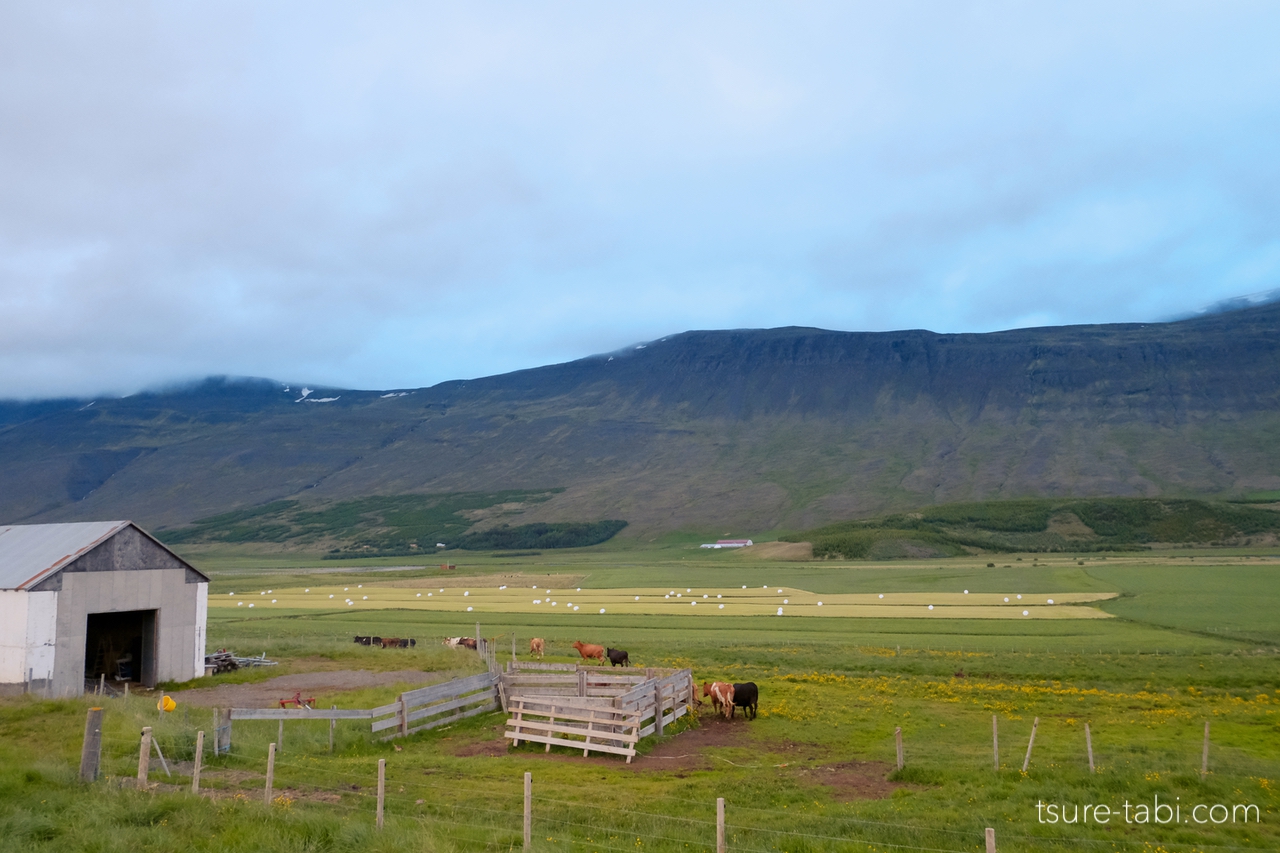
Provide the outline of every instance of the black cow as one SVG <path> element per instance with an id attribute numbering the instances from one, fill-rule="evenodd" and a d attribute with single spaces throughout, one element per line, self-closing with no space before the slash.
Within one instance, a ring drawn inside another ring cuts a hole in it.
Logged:
<path id="1" fill-rule="evenodd" d="M 731 719 L 736 708 L 740 707 L 744 709 L 744 718 L 755 719 L 758 702 L 758 686 L 753 682 L 732 685 L 734 689 L 733 702 L 734 708 L 730 712 Z"/>
<path id="2" fill-rule="evenodd" d="M 373 638 L 369 636 L 354 636 L 354 643 L 363 645 L 370 646 Z"/>
<path id="3" fill-rule="evenodd" d="M 628 652 L 624 650 L 607 648 L 606 653 L 610 661 L 612 666 L 630 666 Z"/>

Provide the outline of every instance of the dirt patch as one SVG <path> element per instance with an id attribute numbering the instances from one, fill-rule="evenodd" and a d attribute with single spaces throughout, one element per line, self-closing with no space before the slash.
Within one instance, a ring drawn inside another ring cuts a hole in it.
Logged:
<path id="1" fill-rule="evenodd" d="M 495 740 L 475 741 L 458 745 L 453 751 L 453 755 L 457 757 L 499 757 L 507 755 L 509 751 L 508 747 L 509 741 L 503 737 Z"/>
<path id="2" fill-rule="evenodd" d="M 414 687 L 442 681 L 441 673 L 412 670 L 373 672 L 366 670 L 339 670 L 336 671 L 304 673 L 280 676 L 261 682 L 249 684 L 223 684 L 213 687 L 184 690 L 169 694 L 177 701 L 199 706 L 252 708 L 257 707 L 276 707 L 280 699 L 290 697 L 300 690 L 305 696 L 326 695 L 351 690 L 406 684 Z"/>
<path id="3" fill-rule="evenodd" d="M 870 799 L 879 799 L 891 796 L 894 791 L 907 786 L 886 780 L 891 768 L 888 764 L 881 762 L 868 762 L 851 761 L 807 768 L 800 772 L 799 777 L 814 784 L 832 789 L 834 799 L 841 802 Z"/>
<path id="4" fill-rule="evenodd" d="M 786 542 L 764 542 L 741 549 L 740 554 L 747 558 L 764 559 L 783 561 L 809 561 L 813 559 L 812 544 L 807 542 L 794 543 Z"/>
<path id="5" fill-rule="evenodd" d="M 633 761 L 632 767 L 644 770 L 693 770 L 708 769 L 718 762 L 706 750 L 717 748 L 743 746 L 746 741 L 745 726 L 726 720 L 718 715 L 709 715 L 700 718 L 698 727 L 684 731 L 672 738 L 663 740 L 651 751 L 644 755 L 638 755 Z"/>
<path id="6" fill-rule="evenodd" d="M 376 582 L 380 587 L 419 588 L 495 588 L 501 585 L 531 587 L 535 584 L 541 588 L 549 587 L 555 589 L 579 586 L 585 575 L 521 573 L 501 573 L 476 576 L 461 576 L 443 575 L 414 579 Z"/>

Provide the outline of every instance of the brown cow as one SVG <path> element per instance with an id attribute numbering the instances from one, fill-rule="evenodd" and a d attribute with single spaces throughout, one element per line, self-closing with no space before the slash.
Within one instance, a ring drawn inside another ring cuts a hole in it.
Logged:
<path id="1" fill-rule="evenodd" d="M 572 646 L 577 649 L 584 660 L 589 659 L 597 659 L 603 664 L 605 657 L 605 649 L 602 645 L 584 644 L 579 641 L 575 641 Z"/>
<path id="2" fill-rule="evenodd" d="M 530 652 L 531 656 L 535 655 L 540 659 L 544 656 L 545 648 L 545 644 L 543 638 L 532 638 L 530 644 Z"/>
<path id="3" fill-rule="evenodd" d="M 717 682 L 708 684 L 704 682 L 702 686 L 703 697 L 710 697 L 713 706 L 717 712 L 722 713 L 726 718 L 730 717 L 734 709 L 734 687 L 731 683 Z"/>
<path id="4" fill-rule="evenodd" d="M 378 638 L 380 646 L 384 649 L 389 648 L 398 648 L 400 645 L 400 638 Z"/>

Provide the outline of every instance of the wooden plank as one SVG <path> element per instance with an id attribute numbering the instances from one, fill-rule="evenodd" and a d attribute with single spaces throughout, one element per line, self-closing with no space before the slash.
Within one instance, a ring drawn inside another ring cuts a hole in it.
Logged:
<path id="1" fill-rule="evenodd" d="M 519 661 L 514 663 L 514 667 L 515 671 L 530 670 L 561 671 L 576 672 L 578 665 L 571 663 L 557 663 L 545 662 Z"/>
<path id="2" fill-rule="evenodd" d="M 607 709 L 609 713 L 594 714 L 584 713 L 583 709 L 573 709 L 561 706 L 544 710 L 536 710 L 525 706 L 522 710 L 526 720 L 530 714 L 547 717 L 554 716 L 559 719 L 581 722 L 587 722 L 591 721 L 619 725 L 626 725 L 635 715 L 620 714 L 612 709 Z"/>
<path id="3" fill-rule="evenodd" d="M 426 718 L 443 712 L 460 708 L 480 702 L 492 703 L 496 701 L 497 691 L 491 688 L 488 690 L 471 694 L 446 702 L 424 707 L 411 711 L 408 718 L 410 722 Z"/>
<path id="4" fill-rule="evenodd" d="M 230 709 L 230 720 L 320 720 L 353 719 L 371 719 L 374 715 L 373 711 L 361 709 L 234 709 Z"/>
<path id="5" fill-rule="evenodd" d="M 571 675 L 516 675 L 506 674 L 502 676 L 504 683 L 510 687 L 554 687 L 573 686 L 576 690 L 577 678 Z"/>
<path id="6" fill-rule="evenodd" d="M 511 691 L 511 697 L 543 698 L 547 699 L 570 698 L 577 698 L 576 687 L 570 692 L 568 688 L 560 689 L 541 688 L 536 690 L 522 689 L 515 689 Z"/>
<path id="7" fill-rule="evenodd" d="M 396 713 L 399 711 L 399 700 L 395 702 L 387 705 L 377 707 L 370 710 L 370 715 L 373 717 L 378 717 Z"/>
<path id="8" fill-rule="evenodd" d="M 557 714 L 555 721 L 546 721 L 532 720 L 524 716 L 519 723 L 521 730 L 534 729 L 546 732 L 556 732 L 568 735 L 585 735 L 590 732 L 596 731 L 591 728 L 592 724 L 605 724 L 616 725 L 620 727 L 630 727 L 631 721 L 587 720 L 565 720 Z M 611 739 L 623 739 L 638 740 L 638 735 L 609 732 Z M 515 725 L 510 720 L 507 725 Z"/>
<path id="9" fill-rule="evenodd" d="M 492 688 L 486 691 L 475 693 L 447 702 L 411 710 L 408 716 L 409 723 L 436 715 L 448 711 L 482 702 L 494 705 L 496 698 L 496 691 Z M 398 725 L 403 729 L 407 723 L 398 715 L 374 722 L 371 727 L 372 732 L 381 731 Z"/>
<path id="10" fill-rule="evenodd" d="M 409 728 L 409 735 L 419 732 L 432 729 L 442 725 L 479 714 L 490 712 L 498 708 L 495 702 L 461 711 L 449 716 L 432 720 L 422 725 Z M 390 734 L 382 736 L 379 740 L 385 742 L 402 736 L 398 730 Z"/>
<path id="11" fill-rule="evenodd" d="M 607 709 L 611 715 L 595 717 L 588 715 L 593 708 L 573 705 L 566 703 L 530 703 L 526 702 L 523 707 L 523 711 L 526 715 L 547 716 L 552 715 L 576 719 L 603 719 L 615 720 L 628 718 L 631 713 L 615 709 Z"/>
<path id="12" fill-rule="evenodd" d="M 512 698 L 521 700 L 527 708 L 535 706 L 544 707 L 549 707 L 553 705 L 559 707 L 575 707 L 581 709 L 602 709 L 617 710 L 611 703 L 599 698 L 570 696 L 554 696 L 534 694 L 523 694 Z"/>
<path id="13" fill-rule="evenodd" d="M 533 734 L 521 733 L 520 740 L 536 743 L 542 743 L 557 746 L 564 746 L 576 750 L 584 748 L 581 741 L 568 741 L 549 736 L 544 736 Z M 588 751 L 605 752 L 631 757 L 635 756 L 635 749 L 631 747 L 615 747 L 605 744 L 592 744 Z M 515 737 L 510 732 L 506 737 Z"/>
<path id="14" fill-rule="evenodd" d="M 482 673 L 465 678 L 428 686 L 405 692 L 402 697 L 412 706 L 420 705 L 439 699 L 448 699 L 460 694 L 492 686 L 497 676 L 492 673 Z"/>

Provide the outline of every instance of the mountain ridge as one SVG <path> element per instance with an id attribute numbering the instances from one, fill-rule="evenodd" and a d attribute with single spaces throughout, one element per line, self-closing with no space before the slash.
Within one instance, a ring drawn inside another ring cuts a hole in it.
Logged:
<path id="1" fill-rule="evenodd" d="M 627 536 L 649 536 L 684 528 L 710 531 L 799 529 L 831 521 L 947 501 L 1043 495 L 1222 496 L 1280 486 L 1280 304 L 1272 303 L 1171 322 L 1048 327 L 987 333 L 841 332 L 802 327 L 684 332 L 619 351 L 493 376 L 392 391 L 317 388 L 303 400 L 297 386 L 265 380 L 208 379 L 182 389 L 95 400 L 0 402 L 0 519 L 13 522 L 128 516 L 160 528 L 286 497 L 319 502 L 382 494 L 564 488 L 555 498 L 529 510 L 522 523 L 627 519 Z"/>

